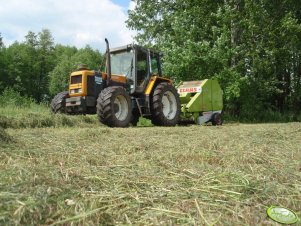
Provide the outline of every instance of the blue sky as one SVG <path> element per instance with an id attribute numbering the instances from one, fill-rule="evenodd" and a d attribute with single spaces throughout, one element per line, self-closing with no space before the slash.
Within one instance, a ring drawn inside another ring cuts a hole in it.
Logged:
<path id="1" fill-rule="evenodd" d="M 45 28 L 50 30 L 56 43 L 75 46 L 79 48 L 83 47 L 88 44 L 95 49 L 103 50 L 105 45 L 104 40 L 105 36 L 109 39 L 111 46 L 118 46 L 127 44 L 133 42 L 134 32 L 126 28 L 125 20 L 127 19 L 127 12 L 129 8 L 133 8 L 135 3 L 129 0 L 38 0 L 0 0 L 0 32 L 6 47 L 16 41 L 22 42 L 28 31 L 38 32 Z"/>
<path id="2" fill-rule="evenodd" d="M 123 7 L 128 7 L 129 6 L 130 0 L 112 0 L 112 2 Z"/>

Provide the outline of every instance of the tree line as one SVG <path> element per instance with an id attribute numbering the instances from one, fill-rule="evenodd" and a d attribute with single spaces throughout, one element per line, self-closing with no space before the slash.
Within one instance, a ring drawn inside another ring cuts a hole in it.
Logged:
<path id="1" fill-rule="evenodd" d="M 293 0 L 213 0 L 137 0 L 135 8 L 129 12 L 128 27 L 139 32 L 136 38 L 139 43 L 153 47 L 164 52 L 164 69 L 167 74 L 179 80 L 186 80 L 210 78 L 215 78 L 219 80 L 224 90 L 225 108 L 228 113 L 241 117 L 251 118 L 258 117 L 264 112 L 274 112 L 300 114 L 301 108 L 301 5 L 299 1 Z"/>
<path id="2" fill-rule="evenodd" d="M 29 31 L 25 37 L 25 41 L 21 42 L 15 42 L 7 47 L 3 43 L 2 38 L 0 33 L 0 95 L 5 89 L 10 88 L 23 95 L 31 98 L 38 102 L 44 101 L 48 101 L 56 94 L 67 89 L 69 76 L 71 72 L 75 70 L 79 64 L 84 63 L 88 65 L 92 69 L 98 69 L 103 57 L 103 55 L 97 50 L 93 50 L 88 44 L 85 48 L 79 49 L 73 46 L 66 46 L 59 44 L 55 44 L 51 32 L 47 29 L 43 29 L 42 31 L 36 34 L 36 33 Z"/>

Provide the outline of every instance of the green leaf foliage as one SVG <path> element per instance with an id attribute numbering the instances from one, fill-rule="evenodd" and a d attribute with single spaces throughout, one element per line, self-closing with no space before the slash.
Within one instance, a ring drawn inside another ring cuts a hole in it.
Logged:
<path id="1" fill-rule="evenodd" d="M 59 44 L 55 44 L 51 33 L 47 28 L 36 34 L 30 30 L 25 37 L 25 42 L 15 42 L 6 48 L 3 44 L 1 34 L 0 35 L 0 93 L 4 92 L 7 87 L 17 92 L 22 96 L 27 96 L 37 101 L 37 102 L 48 101 L 56 94 L 67 89 L 69 74 L 76 69 L 78 64 L 84 63 L 88 65 L 90 69 L 98 69 L 103 57 L 101 53 L 88 46 L 82 49 L 77 49 L 76 47 L 64 46 Z"/>
<path id="2" fill-rule="evenodd" d="M 137 0 L 135 8 L 129 11 L 128 27 L 137 31 L 136 41 L 141 44 L 150 46 L 164 52 L 164 70 L 166 74 L 179 80 L 198 80 L 206 78 L 218 78 L 224 90 L 225 110 L 233 115 L 245 118 L 252 118 L 257 117 L 264 111 L 293 112 L 298 115 L 301 110 L 301 29 L 301 6 L 298 1 L 290 0 L 278 1 L 260 0 L 256 1 L 250 0 L 176 0 L 172 1 L 162 0 Z"/>

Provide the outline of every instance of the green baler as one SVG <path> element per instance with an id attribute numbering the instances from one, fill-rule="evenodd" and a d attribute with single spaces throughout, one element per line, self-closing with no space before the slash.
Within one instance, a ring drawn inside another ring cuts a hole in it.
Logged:
<path id="1" fill-rule="evenodd" d="M 223 93 L 221 88 L 217 80 L 209 79 L 204 79 L 206 80 L 184 82 L 180 83 L 178 87 L 178 92 L 180 97 L 181 105 L 181 121 L 185 122 L 192 121 L 198 124 L 203 124 L 211 121 L 213 125 L 221 125 L 222 123 L 221 113 L 223 108 Z"/>

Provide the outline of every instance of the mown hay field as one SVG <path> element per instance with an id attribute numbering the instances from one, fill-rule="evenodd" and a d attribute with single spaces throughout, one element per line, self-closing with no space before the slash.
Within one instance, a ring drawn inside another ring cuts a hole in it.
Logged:
<path id="1" fill-rule="evenodd" d="M 6 129 L 0 129 L 0 225 L 218 225 L 279 225 L 267 217 L 266 208 L 272 205 L 283 206 L 292 209 L 301 217 L 301 123 L 269 124 L 226 124 L 220 127 L 208 126 L 179 126 L 172 128 L 150 127 L 110 128 L 101 125 L 91 116 L 86 119 L 76 116 L 50 116 L 45 125 L 30 121 L 22 124 L 17 123 L 19 119 L 12 123 L 9 119 L 2 116 L 2 123 Z M 26 117 L 18 123 L 26 121 Z"/>

